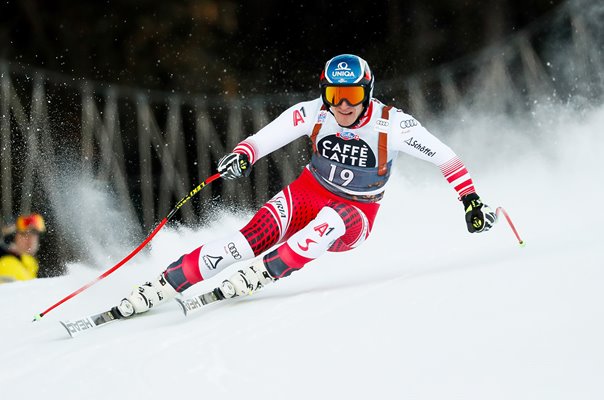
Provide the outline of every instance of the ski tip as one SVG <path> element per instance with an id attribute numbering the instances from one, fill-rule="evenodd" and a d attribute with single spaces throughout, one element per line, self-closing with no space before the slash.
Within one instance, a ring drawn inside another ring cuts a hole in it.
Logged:
<path id="1" fill-rule="evenodd" d="M 184 303 L 180 298 L 175 298 L 176 302 L 178 303 L 182 310 L 185 316 L 186 316 L 188 311 L 187 308 Z"/>
<path id="2" fill-rule="evenodd" d="M 70 336 L 70 338 L 74 338 L 72 331 L 67 324 L 70 322 L 59 321 L 64 328 L 66 329 Z"/>

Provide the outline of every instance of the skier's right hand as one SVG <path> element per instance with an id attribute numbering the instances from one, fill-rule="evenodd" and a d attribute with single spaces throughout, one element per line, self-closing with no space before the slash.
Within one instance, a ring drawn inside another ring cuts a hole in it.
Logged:
<path id="1" fill-rule="evenodd" d="M 229 153 L 221 158 L 218 163 L 217 170 L 221 175 L 222 178 L 229 180 L 242 177 L 247 177 L 251 172 L 251 168 L 252 166 L 247 155 L 238 153 Z"/>

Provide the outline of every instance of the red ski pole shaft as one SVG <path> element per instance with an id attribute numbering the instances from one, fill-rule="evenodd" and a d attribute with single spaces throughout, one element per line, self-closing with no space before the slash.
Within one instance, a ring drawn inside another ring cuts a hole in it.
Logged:
<path id="1" fill-rule="evenodd" d="M 507 221 L 512 231 L 516 237 L 520 245 L 522 246 L 525 244 L 523 240 L 520 237 L 511 219 L 508 214 L 503 207 L 499 207 L 496 209 L 496 213 L 499 218 L 499 213 L 503 213 L 503 214 Z"/>
<path id="2" fill-rule="evenodd" d="M 123 259 L 111 268 L 90 282 L 65 297 L 34 317 L 34 321 L 38 320 L 54 309 L 82 292 L 109 275 L 129 261 L 133 257 L 144 248 L 163 227 L 181 207 L 204 187 L 221 176 L 218 173 L 211 176 L 201 183 L 179 202 L 144 241 L 135 249 Z"/>

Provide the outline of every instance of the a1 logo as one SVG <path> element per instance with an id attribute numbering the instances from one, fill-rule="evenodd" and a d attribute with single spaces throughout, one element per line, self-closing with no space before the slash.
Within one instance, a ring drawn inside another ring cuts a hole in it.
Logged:
<path id="1" fill-rule="evenodd" d="M 322 237 L 325 235 L 329 235 L 329 233 L 335 228 L 329 226 L 327 223 L 323 223 L 319 225 L 315 227 L 314 226 L 314 230 L 318 232 L 320 237 Z"/>

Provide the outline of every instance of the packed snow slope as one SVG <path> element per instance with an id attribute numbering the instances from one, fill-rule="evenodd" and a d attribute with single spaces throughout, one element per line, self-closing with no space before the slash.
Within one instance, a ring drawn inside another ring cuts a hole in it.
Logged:
<path id="1" fill-rule="evenodd" d="M 422 399 L 505 400 L 604 399 L 604 350 L 604 278 L 602 241 L 604 180 L 602 167 L 604 108 L 580 112 L 562 109 L 541 110 L 528 120 L 511 120 L 505 116 L 473 115 L 450 124 L 424 124 L 453 147 L 471 171 L 479 194 L 491 207 L 505 206 L 527 245 L 521 249 L 504 220 L 486 234 L 467 234 L 461 205 L 436 166 L 401 155 L 371 238 L 360 249 L 344 254 L 329 254 L 302 270 L 252 296 L 210 306 L 198 314 L 185 318 L 175 301 L 132 320 L 117 322 L 71 340 L 59 322 L 113 306 L 138 283 L 153 278 L 170 262 L 209 239 L 242 225 L 244 217 L 224 215 L 207 228 L 169 227 L 158 234 L 147 253 L 138 256 L 123 268 L 33 324 L 31 317 L 109 268 L 137 244 L 133 242 L 106 255 L 97 249 L 92 254 L 95 267 L 80 264 L 70 265 L 68 276 L 0 285 L 1 342 L 0 385 L 3 399 L 251 399 Z M 224 275 L 190 289 L 187 294 L 199 293 L 216 284 Z M 102 227 L 110 234 L 122 230 L 120 223 Z"/>

